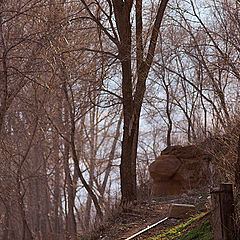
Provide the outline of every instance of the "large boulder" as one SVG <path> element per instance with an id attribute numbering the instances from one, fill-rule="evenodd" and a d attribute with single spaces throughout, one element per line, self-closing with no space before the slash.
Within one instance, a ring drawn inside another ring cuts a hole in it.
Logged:
<path id="1" fill-rule="evenodd" d="M 153 180 L 152 195 L 155 196 L 168 195 L 172 195 L 181 194 L 191 189 L 197 188 L 207 184 L 209 180 L 209 156 L 201 150 L 197 146 L 193 145 L 187 146 L 175 146 L 169 147 L 162 151 L 161 155 L 150 165 L 149 169 L 150 175 Z"/>

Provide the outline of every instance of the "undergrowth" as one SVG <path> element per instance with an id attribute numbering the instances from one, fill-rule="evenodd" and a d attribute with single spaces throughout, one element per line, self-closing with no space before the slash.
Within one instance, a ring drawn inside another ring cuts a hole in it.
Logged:
<path id="1" fill-rule="evenodd" d="M 204 220 L 203 222 L 196 227 L 194 228 L 190 231 L 185 234 L 179 239 L 190 240 L 200 239 L 203 240 L 209 240 L 213 239 L 212 228 L 210 223 L 209 220 Z"/>
<path id="2" fill-rule="evenodd" d="M 149 238 L 149 240 L 165 240 L 169 239 L 176 240 L 195 240 L 199 239 L 204 240 L 209 240 L 213 239 L 211 225 L 208 219 L 201 222 L 200 224 L 188 231 L 187 230 L 197 221 L 204 217 L 207 213 L 204 213 L 198 216 L 199 217 L 192 218 L 188 221 L 184 223 L 179 224 L 179 225 L 156 237 Z"/>

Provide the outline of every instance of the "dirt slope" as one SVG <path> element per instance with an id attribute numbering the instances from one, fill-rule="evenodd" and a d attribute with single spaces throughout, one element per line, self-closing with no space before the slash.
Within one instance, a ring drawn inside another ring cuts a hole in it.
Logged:
<path id="1" fill-rule="evenodd" d="M 171 203 L 183 203 L 194 204 L 199 213 L 202 211 L 206 210 L 206 206 L 207 198 L 208 194 L 206 189 L 202 189 L 200 190 L 192 191 L 188 194 L 184 194 L 180 196 L 171 196 L 163 198 L 159 198 L 154 200 L 150 202 L 143 202 L 140 204 L 128 208 L 118 214 L 110 220 L 98 231 L 98 235 L 92 238 L 93 239 L 109 240 L 120 239 L 125 239 L 129 237 L 143 229 L 151 225 L 164 218 L 168 215 L 168 210 Z M 177 225 L 187 220 L 179 219 L 170 219 L 165 222 L 150 230 L 143 235 L 134 239 L 146 239 L 153 236 L 156 236 Z"/>

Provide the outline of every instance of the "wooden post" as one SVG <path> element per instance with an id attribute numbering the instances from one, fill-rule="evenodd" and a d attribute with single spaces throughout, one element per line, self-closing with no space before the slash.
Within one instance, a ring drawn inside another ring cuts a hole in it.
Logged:
<path id="1" fill-rule="evenodd" d="M 213 214 L 212 215 L 212 221 L 214 237 L 214 240 L 233 240 L 234 238 L 234 220 L 233 222 L 234 214 L 234 208 L 233 195 L 232 184 L 221 184 L 219 188 L 215 188 L 211 191 L 212 209 Z"/>

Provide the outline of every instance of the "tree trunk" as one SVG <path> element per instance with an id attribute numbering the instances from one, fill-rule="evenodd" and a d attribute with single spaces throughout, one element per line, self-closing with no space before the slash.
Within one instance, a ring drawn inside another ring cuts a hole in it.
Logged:
<path id="1" fill-rule="evenodd" d="M 235 182 L 236 194 L 235 198 L 236 200 L 236 204 L 235 208 L 237 212 L 236 211 L 236 216 L 239 216 L 240 199 L 240 135 L 239 133 L 238 140 L 238 147 L 237 151 L 238 155 L 237 156 L 237 160 L 235 166 Z M 236 224 L 236 235 L 240 236 L 240 226 Z M 236 220 L 239 222 L 239 219 Z"/>
<path id="2" fill-rule="evenodd" d="M 120 40 L 120 44 L 118 46 L 119 55 L 122 67 L 122 88 L 123 102 L 124 126 L 121 161 L 120 168 L 122 203 L 124 205 L 130 202 L 137 200 L 136 181 L 136 165 L 137 149 L 139 129 L 139 122 L 142 104 L 146 87 L 146 80 L 152 63 L 159 31 L 163 16 L 168 0 L 163 0 L 159 6 L 155 21 L 154 23 L 147 56 L 145 60 L 143 56 L 142 33 L 143 35 L 142 26 L 142 0 L 138 0 L 136 6 L 136 34 L 137 56 L 137 81 L 135 93 L 133 94 L 131 60 L 131 47 L 132 43 L 131 38 L 132 32 L 130 15 L 133 4 L 133 1 L 113 1 L 115 17 Z"/>
<path id="3" fill-rule="evenodd" d="M 75 133 L 76 125 L 75 127 L 76 122 L 75 121 L 75 117 L 73 109 L 71 103 L 69 99 L 68 92 L 66 84 L 66 82 L 64 82 L 63 86 L 63 90 L 65 95 L 66 101 L 68 105 L 70 117 L 70 145 L 72 153 L 73 163 L 74 161 L 74 166 L 78 176 L 84 187 L 88 193 L 91 197 L 93 201 L 93 203 L 96 209 L 97 215 L 100 218 L 98 219 L 102 219 L 103 218 L 103 214 L 97 198 L 91 187 L 89 185 L 85 179 L 81 170 L 79 166 L 79 159 L 76 148 L 75 141 Z"/>
<path id="4" fill-rule="evenodd" d="M 43 186 L 42 184 L 43 190 L 43 200 L 44 198 L 43 207 L 43 219 L 41 223 L 41 230 L 43 234 L 42 239 L 43 240 L 52 240 L 53 238 L 53 231 L 50 220 L 50 215 L 51 211 L 50 206 L 51 206 L 51 202 L 49 194 L 49 190 L 47 174 L 47 159 L 44 158 L 43 161 L 43 173 L 44 171 L 43 180 Z"/>
<path id="5" fill-rule="evenodd" d="M 132 6 L 130 3 L 121 4 L 120 2 L 114 1 L 115 15 L 118 31 L 120 38 L 120 44 L 118 47 L 119 53 L 122 69 L 122 84 L 123 106 L 124 122 L 123 126 L 124 130 L 123 134 L 122 151 L 120 169 L 121 186 L 122 200 L 122 204 L 133 201 L 137 199 L 136 186 L 136 153 L 133 151 L 137 148 L 134 145 L 134 139 L 136 139 L 138 134 L 136 131 L 138 128 L 138 120 L 135 118 L 133 100 L 133 94 L 131 60 L 131 31 L 130 14 Z"/>
<path id="6" fill-rule="evenodd" d="M 235 186 L 238 193 L 240 193 L 240 135 L 237 137 L 239 137 L 238 142 L 238 148 L 237 150 L 238 154 L 236 163 L 235 168 Z"/>
<path id="7" fill-rule="evenodd" d="M 68 141 L 64 139 L 64 149 L 63 156 L 65 176 L 67 185 L 67 191 L 68 195 L 67 200 L 66 224 L 67 239 L 76 239 L 77 233 L 77 226 L 75 217 L 74 213 L 75 199 L 76 191 L 74 188 L 74 186 L 69 165 L 69 161 L 70 145 Z M 64 111 L 65 113 L 63 117 L 64 121 L 62 123 L 63 129 L 65 129 L 66 133 L 66 139 L 70 139 L 70 131 L 69 133 L 70 125 L 70 121 L 69 110 L 66 102 L 65 101 L 64 106 Z"/>
<path id="8" fill-rule="evenodd" d="M 124 133 L 123 137 L 122 148 L 122 152 L 120 170 L 121 182 L 122 204 L 125 204 L 137 200 L 136 181 L 136 156 L 137 148 L 138 136 L 139 122 L 139 118 L 138 118 L 132 121 L 132 123 L 127 121 L 124 122 Z M 129 128 L 129 125 L 132 125 L 132 129 Z M 128 131 L 125 130 L 126 129 L 128 129 Z M 130 134 L 128 133 L 131 132 Z"/>
<path id="9" fill-rule="evenodd" d="M 102 204 L 103 202 L 103 196 L 105 192 L 107 185 L 107 184 L 111 170 L 113 159 L 114 161 L 115 152 L 117 144 L 118 138 L 119 140 L 120 133 L 120 129 L 122 122 L 123 115 L 122 112 L 118 121 L 117 128 L 116 130 L 114 139 L 109 156 L 108 162 L 107 165 L 105 172 L 104 178 L 101 187 L 100 185 L 99 193 L 100 191 L 100 196 L 102 196 L 102 198 L 100 198 Z"/>
<path id="10" fill-rule="evenodd" d="M 168 122 L 167 127 L 168 125 L 167 136 L 167 147 L 170 147 L 171 145 L 171 140 L 172 126 L 173 124 L 172 123 L 171 114 L 170 99 L 169 85 L 165 80 L 164 75 L 163 78 L 163 84 L 165 89 L 166 95 L 166 111 Z"/>
<path id="11" fill-rule="evenodd" d="M 56 133 L 52 133 L 53 135 L 53 142 L 54 160 L 53 158 L 55 165 L 54 184 L 54 205 L 53 203 L 54 222 L 53 226 L 54 232 L 57 237 L 60 232 L 60 225 L 59 218 L 60 218 L 59 214 L 60 198 L 60 162 L 58 150 L 59 148 L 59 141 L 58 136 Z"/>
<path id="12" fill-rule="evenodd" d="M 19 173 L 18 172 L 17 183 L 17 188 L 18 200 L 19 208 L 22 220 L 22 240 L 33 240 L 32 232 L 31 232 L 27 222 L 26 215 L 24 207 L 23 195 L 22 197 L 21 193 L 21 186 Z"/>
<path id="13" fill-rule="evenodd" d="M 73 187 L 73 182 L 70 174 L 69 163 L 69 143 L 65 142 L 64 147 L 64 166 L 66 178 L 67 185 L 68 199 L 68 205 L 67 220 L 66 218 L 67 224 L 66 222 L 67 239 L 76 239 L 77 229 L 75 217 L 74 212 L 75 193 L 75 191 Z"/>
<path id="14" fill-rule="evenodd" d="M 146 81 L 150 68 L 152 64 L 157 40 L 160 27 L 167 4 L 169 0 L 162 0 L 158 8 L 157 14 L 153 26 L 150 41 L 148 47 L 147 56 L 144 60 L 143 51 L 143 45 L 142 41 L 143 37 L 142 24 L 142 0 L 136 0 L 136 45 L 137 49 L 136 53 L 137 59 L 137 79 L 136 88 L 134 93 L 132 81 L 132 76 L 133 72 L 131 67 L 132 63 L 132 28 L 131 19 L 134 0 L 116 0 L 108 1 L 108 5 L 113 5 L 113 9 L 117 31 L 113 29 L 113 35 L 103 26 L 101 22 L 93 13 L 85 0 L 81 0 L 90 17 L 103 31 L 118 48 L 118 58 L 120 59 L 122 71 L 122 99 L 124 120 L 123 129 L 122 151 L 120 169 L 122 204 L 132 202 L 137 199 L 136 184 L 136 160 L 139 125 L 139 119 L 144 95 L 146 87 Z M 114 28 L 111 17 L 109 19 L 109 25 Z"/>

